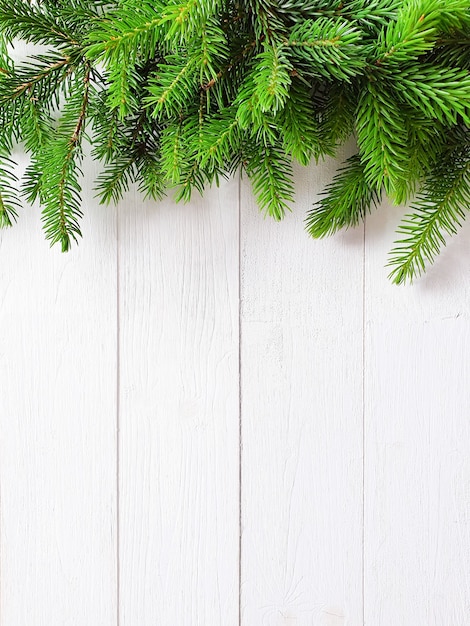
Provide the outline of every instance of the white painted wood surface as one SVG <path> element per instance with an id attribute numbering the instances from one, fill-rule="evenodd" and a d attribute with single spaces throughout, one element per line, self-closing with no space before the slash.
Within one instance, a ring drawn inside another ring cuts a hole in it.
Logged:
<path id="1" fill-rule="evenodd" d="M 387 626 L 401 624 L 470 625 L 470 279 L 469 228 L 460 234 L 424 278 L 411 287 L 397 289 L 386 283 L 383 266 L 392 233 L 400 217 L 400 211 L 387 206 L 381 214 L 375 214 L 367 224 L 365 283 L 366 287 L 365 326 L 365 603 L 366 623 Z"/>
<path id="2" fill-rule="evenodd" d="M 25 207 L 16 228 L 0 233 L 0 440 L 0 626 L 66 626 L 115 625 L 117 616 L 116 587 L 116 352 L 117 330 L 116 301 L 117 270 L 116 259 L 116 211 L 96 207 L 90 192 L 86 190 L 84 197 L 86 217 L 83 224 L 84 238 L 82 245 L 67 256 L 50 247 L 42 235 L 38 210 Z"/>
<path id="3" fill-rule="evenodd" d="M 306 211 L 321 189 L 318 172 L 299 170 L 296 209 L 283 223 L 261 220 L 247 184 L 242 193 L 241 339 L 242 443 L 242 562 L 241 574 L 242 623 L 267 626 L 291 626 L 361 624 L 362 614 L 362 373 L 363 233 L 359 231 L 313 244 L 304 231 L 303 221 Z M 331 161 L 322 170 L 323 177 L 332 176 L 335 164 Z"/>
<path id="4" fill-rule="evenodd" d="M 220 191 L 212 190 L 205 200 L 195 199 L 191 206 L 175 205 L 170 201 L 144 204 L 136 198 L 123 211 L 119 230 L 120 306 L 120 489 L 120 602 L 122 626 L 164 624 L 181 626 L 219 624 L 238 625 L 239 474 L 238 295 L 238 181 L 232 181 Z"/>
<path id="5" fill-rule="evenodd" d="M 365 227 L 316 243 L 303 232 L 304 213 L 333 174 L 334 162 L 298 171 L 296 210 L 279 225 L 260 216 L 245 182 L 231 181 L 188 206 L 145 203 L 131 191 L 117 211 L 98 206 L 87 184 L 83 242 L 67 256 L 49 248 L 40 231 L 37 211 L 26 207 L 16 228 L 0 233 L 0 594 L 0 626 L 468 626 L 470 622 L 470 299 L 470 229 L 464 229 L 425 278 L 408 288 L 390 286 L 383 267 L 401 211 L 386 207 L 369 218 Z"/>

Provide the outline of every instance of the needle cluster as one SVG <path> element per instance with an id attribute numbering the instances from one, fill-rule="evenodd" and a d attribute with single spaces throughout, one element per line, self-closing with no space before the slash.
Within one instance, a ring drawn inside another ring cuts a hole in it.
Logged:
<path id="1" fill-rule="evenodd" d="M 470 197 L 470 0 L 149 0 L 0 0 L 0 225 L 9 226 L 17 217 L 22 198 L 40 202 L 46 237 L 66 251 L 80 235 L 81 201 L 81 168 L 84 142 L 91 142 L 93 156 L 103 164 L 95 185 L 101 202 L 117 201 L 134 182 L 145 195 L 157 199 L 174 186 L 177 198 L 188 202 L 194 190 L 199 191 L 240 169 L 250 179 L 260 210 L 280 221 L 294 201 L 293 160 L 303 165 L 337 154 L 338 148 L 354 134 L 358 153 L 348 159 L 306 217 L 306 231 L 317 238 L 357 224 L 378 204 L 383 194 L 409 206 L 390 257 L 391 277 L 396 284 L 415 278 L 432 262 L 466 216 Z M 11 149 L 20 142 L 31 157 L 24 179 L 17 182 Z M 19 39 L 45 50 L 15 64 L 11 48 Z"/>

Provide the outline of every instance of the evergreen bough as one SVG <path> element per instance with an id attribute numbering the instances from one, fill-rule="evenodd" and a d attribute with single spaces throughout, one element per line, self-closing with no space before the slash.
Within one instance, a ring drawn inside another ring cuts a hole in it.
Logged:
<path id="1" fill-rule="evenodd" d="M 66 251 L 80 235 L 80 169 L 84 141 L 91 142 L 93 156 L 104 164 L 95 186 L 102 202 L 118 201 L 133 182 L 146 195 L 158 200 L 169 186 L 177 188 L 177 199 L 188 201 L 194 189 L 199 191 L 240 169 L 250 178 L 260 208 L 279 221 L 293 202 L 292 160 L 304 165 L 333 154 L 353 134 L 357 139 L 358 153 L 349 158 L 306 217 L 306 229 L 315 238 L 358 224 L 385 193 L 395 202 L 411 204 L 390 257 L 391 277 L 398 284 L 414 278 L 433 260 L 466 216 L 470 200 L 470 0 L 113 0 L 0 0 L 0 225 L 9 226 L 17 217 L 22 198 L 40 202 L 46 237 Z M 19 191 L 11 150 L 20 141 L 31 158 Z M 16 64 L 12 61 L 11 48 L 18 40 L 41 45 L 44 51 Z"/>

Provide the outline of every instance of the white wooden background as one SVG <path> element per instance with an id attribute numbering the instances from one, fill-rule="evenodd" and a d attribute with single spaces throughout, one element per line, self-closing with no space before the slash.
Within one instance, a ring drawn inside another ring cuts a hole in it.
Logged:
<path id="1" fill-rule="evenodd" d="M 297 170 L 297 207 L 281 224 L 262 219 L 246 183 L 233 180 L 187 206 L 143 201 L 132 191 L 117 209 L 98 206 L 90 189 L 95 166 L 86 163 L 84 240 L 66 256 L 44 242 L 37 210 L 25 207 L 17 227 L 0 233 L 0 508 L 0 626 L 468 626 L 470 622 L 470 233 L 468 226 L 445 251 L 439 263 L 412 287 L 391 286 L 384 266 L 402 210 L 387 206 L 367 219 L 366 226 L 317 243 L 303 232 L 304 214 L 334 173 L 334 161 L 315 169 Z"/>

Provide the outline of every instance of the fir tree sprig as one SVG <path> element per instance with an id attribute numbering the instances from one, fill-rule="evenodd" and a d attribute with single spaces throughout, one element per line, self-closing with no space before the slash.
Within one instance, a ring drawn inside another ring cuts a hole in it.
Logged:
<path id="1" fill-rule="evenodd" d="M 445 235 L 455 235 L 466 217 L 466 210 L 470 205 L 470 138 L 467 133 L 462 133 L 459 144 L 452 149 L 444 152 L 429 174 L 422 190 L 411 207 L 412 213 L 407 213 L 397 232 L 402 238 L 396 241 L 390 256 L 390 266 L 394 268 L 389 276 L 398 284 L 411 280 L 425 270 L 427 263 L 432 263 L 446 243 Z"/>
<path id="2" fill-rule="evenodd" d="M 334 154 L 352 135 L 357 139 L 358 153 L 347 161 L 306 217 L 306 229 L 315 238 L 358 225 L 384 193 L 398 203 L 410 203 L 390 259 L 392 280 L 400 284 L 418 276 L 462 223 L 470 198 L 468 131 L 470 124 L 470 0 L 276 0 L 0 0 L 0 226 L 10 226 L 20 214 L 21 196 L 41 204 L 46 237 L 67 251 L 80 234 L 81 204 L 81 167 L 84 141 L 92 142 L 92 156 L 104 164 L 94 186 L 101 202 L 119 201 L 134 182 L 144 195 L 158 200 L 168 188 L 176 187 L 176 198 L 184 201 L 239 169 L 250 178 L 260 209 L 279 221 L 292 206 L 294 193 L 292 160 L 304 165 Z M 31 158 L 23 182 L 15 179 L 12 148 L 19 141 Z M 19 40 L 44 47 L 21 62 L 12 62 L 11 47 Z"/>
<path id="3" fill-rule="evenodd" d="M 354 155 L 347 160 L 345 165 L 339 170 L 332 182 L 326 189 L 322 197 L 314 206 L 307 216 L 306 223 L 308 232 L 313 236 L 319 238 L 330 235 L 343 228 L 353 227 L 360 223 L 371 210 L 373 206 L 377 205 L 380 199 L 380 193 L 375 186 L 371 186 L 368 182 L 365 167 L 359 155 Z"/>
<path id="4" fill-rule="evenodd" d="M 38 183 L 38 193 L 43 209 L 44 226 L 47 239 L 53 244 L 59 242 L 64 252 L 70 249 L 71 240 L 77 241 L 77 237 L 81 235 L 79 221 L 82 216 L 80 205 L 80 196 L 81 188 L 79 180 L 82 151 L 81 143 L 86 121 L 89 100 L 90 78 L 90 67 L 87 63 L 75 77 L 68 100 L 64 106 L 56 131 L 51 141 L 47 142 L 41 156 L 35 164 L 41 168 L 36 179 Z"/>
<path id="5" fill-rule="evenodd" d="M 0 227 L 7 227 L 12 226 L 17 219 L 21 206 L 18 200 L 18 192 L 16 188 L 18 181 L 15 171 L 16 164 L 9 157 L 0 155 Z"/>

